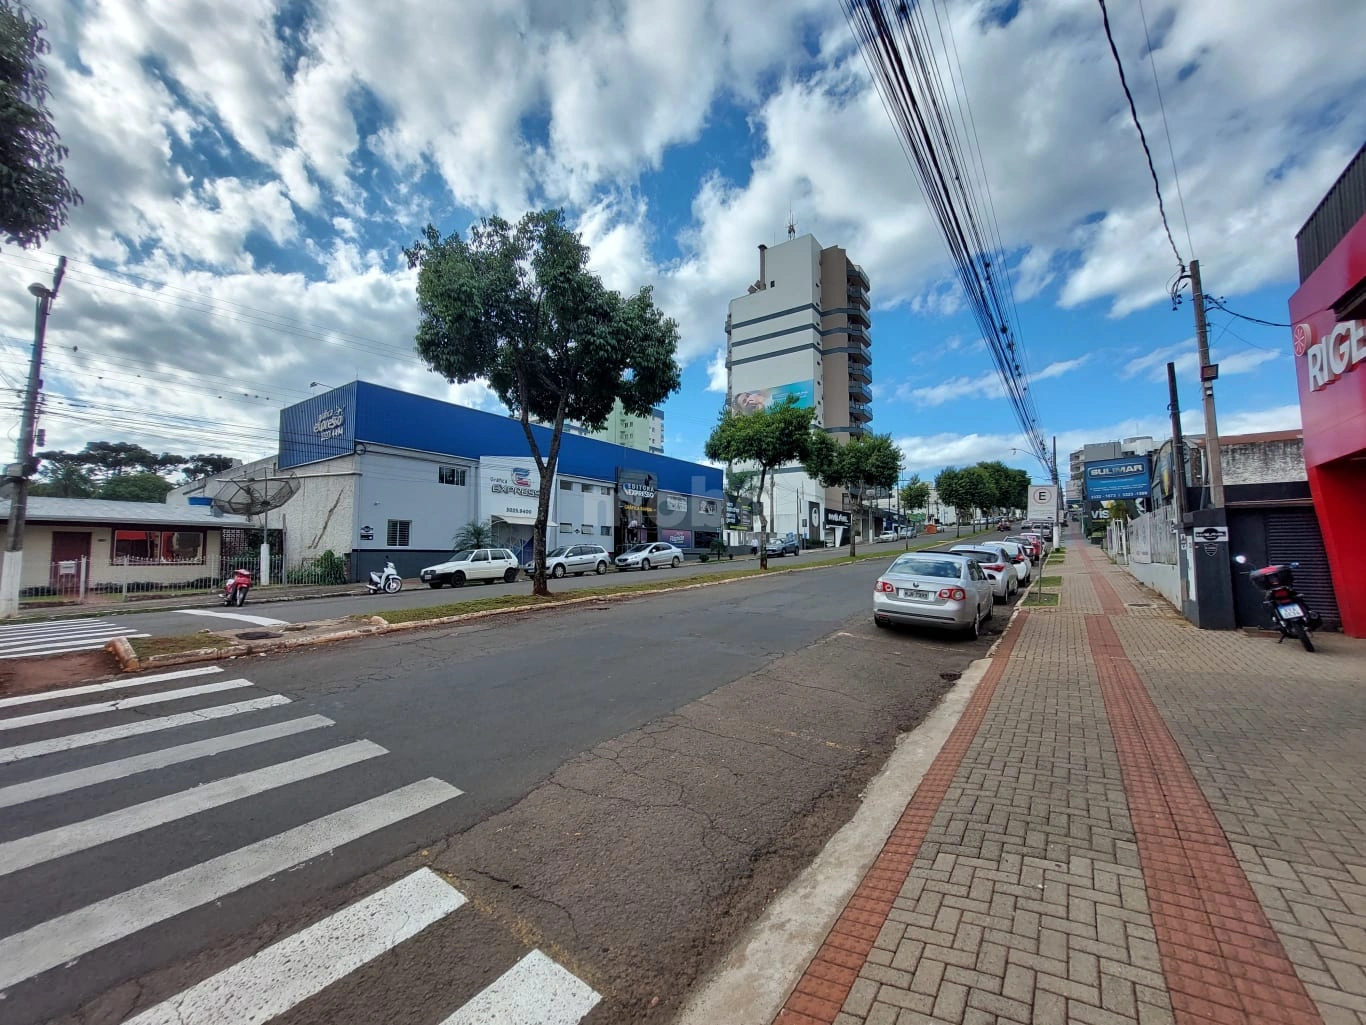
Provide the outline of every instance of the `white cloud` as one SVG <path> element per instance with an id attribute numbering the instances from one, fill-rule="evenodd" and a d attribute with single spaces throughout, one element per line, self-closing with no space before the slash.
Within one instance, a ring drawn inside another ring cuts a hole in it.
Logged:
<path id="1" fill-rule="evenodd" d="M 708 380 L 707 391 L 723 394 L 728 394 L 728 376 L 726 364 L 726 353 L 724 347 L 717 350 L 707 364 Z"/>
<path id="2" fill-rule="evenodd" d="M 987 398 L 1004 398 L 1006 394 L 999 375 L 993 371 L 974 377 L 957 377 L 932 386 L 913 388 L 898 388 L 891 397 L 893 401 L 908 400 L 923 406 L 933 407 L 966 398 L 978 397 Z M 1087 364 L 1091 358 L 1089 354 L 1071 359 L 1052 362 L 1027 378 L 1031 382 L 1049 379 L 1061 376 Z"/>
<path id="3" fill-rule="evenodd" d="M 1130 359 L 1121 370 L 1121 377 L 1129 378 L 1141 375 L 1147 380 L 1157 382 L 1166 381 L 1166 363 L 1173 362 L 1179 379 L 1196 378 L 1199 363 L 1197 344 L 1193 337 L 1186 341 L 1162 348 Z M 1288 352 L 1228 346 L 1222 349 L 1211 349 L 1211 362 L 1218 364 L 1221 377 L 1251 372 L 1261 365 L 1279 358 L 1288 358 Z"/>

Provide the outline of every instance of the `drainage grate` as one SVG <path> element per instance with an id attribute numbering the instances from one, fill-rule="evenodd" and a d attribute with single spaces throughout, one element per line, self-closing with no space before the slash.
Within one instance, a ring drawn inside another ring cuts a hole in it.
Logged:
<path id="1" fill-rule="evenodd" d="M 1153 607 L 1152 603 L 1142 602 L 1130 602 L 1125 604 L 1129 607 L 1138 608 L 1146 608 Z"/>
<path id="2" fill-rule="evenodd" d="M 235 635 L 237 639 L 246 640 L 259 640 L 280 638 L 283 634 L 265 631 L 249 631 L 247 632 L 239 633 Z"/>

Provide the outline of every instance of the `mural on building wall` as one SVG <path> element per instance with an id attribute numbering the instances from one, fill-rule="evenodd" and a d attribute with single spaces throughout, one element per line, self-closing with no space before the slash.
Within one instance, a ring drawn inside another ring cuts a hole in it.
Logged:
<path id="1" fill-rule="evenodd" d="M 731 408 L 736 414 L 745 414 L 768 408 L 781 403 L 790 397 L 795 398 L 795 404 L 801 408 L 815 408 L 815 383 L 813 379 L 765 388 L 738 392 L 732 397 Z"/>

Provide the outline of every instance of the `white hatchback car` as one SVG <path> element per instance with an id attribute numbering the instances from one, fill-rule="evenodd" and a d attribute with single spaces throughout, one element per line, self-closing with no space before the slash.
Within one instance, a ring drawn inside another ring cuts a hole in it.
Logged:
<path id="1" fill-rule="evenodd" d="M 449 584 L 454 587 L 462 587 L 466 582 L 482 581 L 489 584 L 499 580 L 509 583 L 516 581 L 519 571 L 518 560 L 511 551 L 499 548 L 481 548 L 458 551 L 443 563 L 425 568 L 421 571 L 420 579 L 434 590 Z"/>
<path id="2" fill-rule="evenodd" d="M 589 571 L 600 575 L 606 572 L 612 561 L 610 553 L 600 545 L 594 544 L 575 545 L 558 547 L 547 553 L 546 562 L 546 572 L 554 578 L 561 578 L 570 573 L 580 577 Z M 524 567 L 528 575 L 534 574 L 535 567 L 534 558 L 529 560 Z"/>
<path id="3" fill-rule="evenodd" d="M 637 569 L 646 570 L 665 565 L 677 568 L 682 562 L 684 557 L 682 550 L 669 543 L 658 542 L 633 545 L 614 560 L 619 570 Z"/>
<path id="4" fill-rule="evenodd" d="M 964 554 L 912 552 L 899 556 L 876 582 L 873 597 L 874 621 L 879 628 L 902 623 L 962 630 L 975 639 L 979 636 L 981 623 L 993 615 L 993 585 L 976 561 Z"/>
<path id="5" fill-rule="evenodd" d="M 1019 580 L 1014 567 L 1002 550 L 995 546 L 984 545 L 979 546 L 965 545 L 955 545 L 949 550 L 954 553 L 962 553 L 974 559 L 992 582 L 995 600 L 1008 601 L 1019 589 Z"/>

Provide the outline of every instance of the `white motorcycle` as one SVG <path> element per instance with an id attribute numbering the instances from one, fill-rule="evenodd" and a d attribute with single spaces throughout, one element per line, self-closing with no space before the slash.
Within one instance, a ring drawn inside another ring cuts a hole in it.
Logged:
<path id="1" fill-rule="evenodd" d="M 403 582 L 392 561 L 388 560 L 385 566 L 383 572 L 373 571 L 369 574 L 368 593 L 373 594 L 381 592 L 388 594 L 395 594 L 402 590 Z"/>

